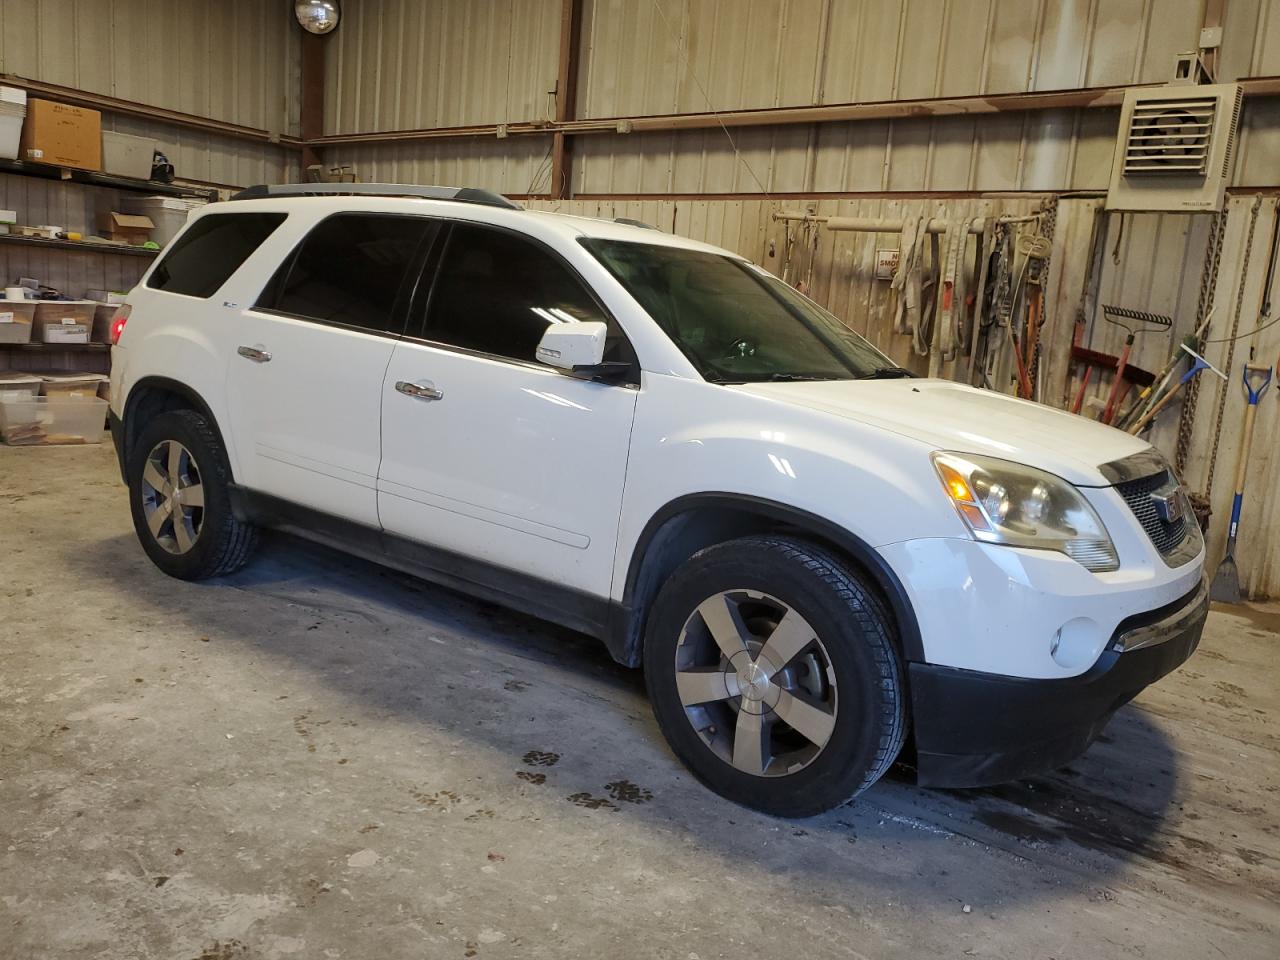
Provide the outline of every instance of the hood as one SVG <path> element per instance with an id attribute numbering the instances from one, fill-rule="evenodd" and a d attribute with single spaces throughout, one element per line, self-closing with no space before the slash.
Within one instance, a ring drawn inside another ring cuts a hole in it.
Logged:
<path id="1" fill-rule="evenodd" d="M 940 450 L 987 455 L 1043 469 L 1081 486 L 1106 486 L 1111 484 L 1098 470 L 1099 465 L 1147 450 L 1149 444 L 1117 429 L 1040 404 L 943 380 L 906 378 L 894 380 L 834 381 L 743 384 L 732 389 L 880 427 L 917 440 Z"/>

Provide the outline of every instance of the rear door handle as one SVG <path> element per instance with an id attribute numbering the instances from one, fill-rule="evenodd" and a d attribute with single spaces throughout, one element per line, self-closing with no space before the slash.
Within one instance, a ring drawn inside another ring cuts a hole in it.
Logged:
<path id="1" fill-rule="evenodd" d="M 238 347 L 237 352 L 239 355 L 254 362 L 261 363 L 269 362 L 272 358 L 271 354 L 259 346 L 242 346 Z"/>
<path id="2" fill-rule="evenodd" d="M 443 391 L 436 389 L 430 381 L 411 382 L 405 381 L 396 381 L 395 388 L 398 392 L 414 398 L 426 401 L 435 401 L 443 399 L 444 395 Z"/>

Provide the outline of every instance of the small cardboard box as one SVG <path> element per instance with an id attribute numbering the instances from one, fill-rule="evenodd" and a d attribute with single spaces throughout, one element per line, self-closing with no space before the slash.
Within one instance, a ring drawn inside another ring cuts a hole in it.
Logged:
<path id="1" fill-rule="evenodd" d="M 101 235 L 110 240 L 121 241 L 134 245 L 141 245 L 150 239 L 154 224 L 148 216 L 111 212 L 100 215 L 98 219 L 98 230 Z"/>
<path id="2" fill-rule="evenodd" d="M 33 337 L 37 342 L 52 343 L 87 343 L 93 323 L 96 304 L 88 301 L 47 301 L 34 301 Z"/>
<path id="3" fill-rule="evenodd" d="M 109 344 L 111 340 L 111 325 L 119 306 L 113 304 L 100 302 L 95 305 L 91 342 Z"/>
<path id="4" fill-rule="evenodd" d="M 34 98 L 28 100 L 26 117 L 22 132 L 20 147 L 20 159 L 28 161 L 99 172 L 102 166 L 102 137 L 100 112 L 93 110 Z"/>
<path id="5" fill-rule="evenodd" d="M 0 343 L 8 344 L 17 343 L 27 343 L 31 341 L 36 303 L 32 301 L 20 301 L 0 300 Z"/>

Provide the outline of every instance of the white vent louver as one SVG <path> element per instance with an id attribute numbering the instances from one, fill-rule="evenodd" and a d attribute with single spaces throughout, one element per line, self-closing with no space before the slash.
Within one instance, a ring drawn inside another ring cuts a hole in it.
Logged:
<path id="1" fill-rule="evenodd" d="M 1184 85 L 1126 91 L 1106 209 L 1142 211 L 1220 211 L 1231 170 L 1232 148 L 1240 111 L 1241 91 L 1236 84 Z"/>

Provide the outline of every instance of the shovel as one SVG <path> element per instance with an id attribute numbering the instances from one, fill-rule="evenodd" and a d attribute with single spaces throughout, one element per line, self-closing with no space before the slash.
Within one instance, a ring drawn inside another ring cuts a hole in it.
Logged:
<path id="1" fill-rule="evenodd" d="M 1273 378 L 1271 368 L 1258 366 L 1246 363 L 1243 372 L 1243 382 L 1248 395 L 1242 442 L 1236 473 L 1235 492 L 1233 500 L 1226 553 L 1216 572 L 1210 587 L 1210 599 L 1217 602 L 1236 604 L 1241 601 L 1240 581 L 1234 555 L 1254 424 L 1258 403 Z M 1254 377 L 1261 377 L 1259 385 L 1255 388 Z"/>

